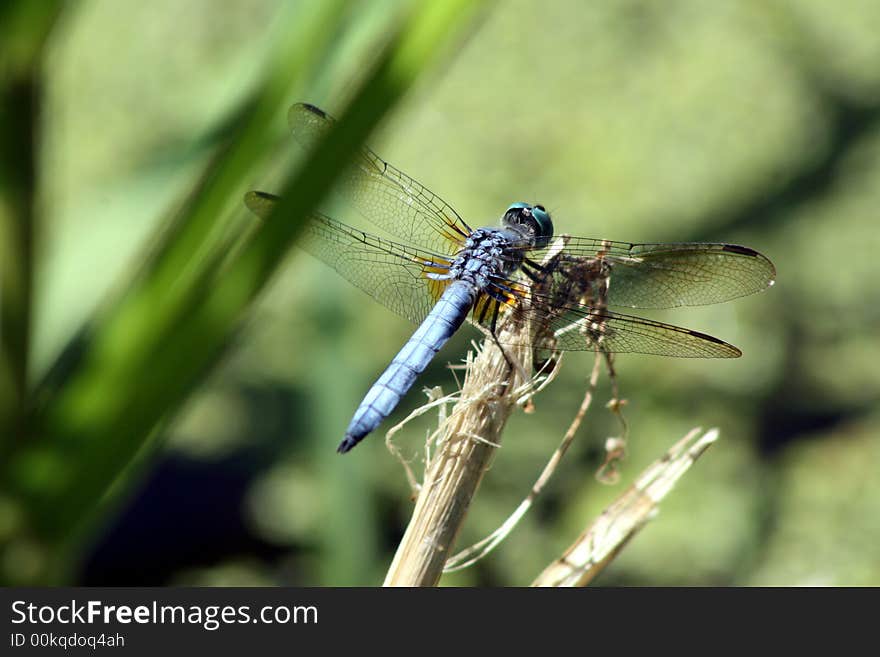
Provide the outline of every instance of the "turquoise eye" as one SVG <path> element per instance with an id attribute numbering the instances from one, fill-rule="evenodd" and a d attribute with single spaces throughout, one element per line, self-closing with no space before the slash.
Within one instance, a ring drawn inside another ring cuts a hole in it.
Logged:
<path id="1" fill-rule="evenodd" d="M 538 233 L 538 237 L 548 241 L 553 235 L 553 225 L 549 214 L 542 205 L 536 205 L 531 208 L 532 212 L 532 215 L 536 221 L 539 228 Z"/>
<path id="2" fill-rule="evenodd" d="M 523 202 L 518 202 L 510 205 L 502 220 L 502 224 L 513 228 L 526 229 L 537 248 L 545 246 L 553 236 L 553 225 L 549 214 L 542 205 L 533 205 Z"/>

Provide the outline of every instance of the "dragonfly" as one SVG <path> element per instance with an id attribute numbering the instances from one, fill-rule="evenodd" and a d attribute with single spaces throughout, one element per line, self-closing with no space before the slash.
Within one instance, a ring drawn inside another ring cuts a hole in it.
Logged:
<path id="1" fill-rule="evenodd" d="M 390 238 L 362 231 L 319 212 L 313 213 L 298 244 L 390 310 L 418 324 L 418 328 L 371 387 L 354 414 L 337 451 L 347 453 L 390 415 L 412 385 L 449 338 L 468 320 L 498 341 L 499 320 L 531 321 L 538 329 L 532 339 L 553 350 L 600 350 L 607 353 L 639 353 L 678 357 L 735 358 L 742 354 L 735 346 L 704 333 L 610 310 L 614 307 L 650 309 L 720 303 L 766 289 L 775 282 L 776 270 L 769 259 L 750 247 L 723 243 L 637 243 L 564 236 L 554 239 L 552 218 L 544 205 L 513 202 L 501 216 L 500 225 L 474 228 L 436 194 L 364 147 L 341 173 L 335 193 Z M 305 150 L 315 148 L 333 126 L 334 118 L 311 104 L 299 103 L 289 108 L 288 123 L 296 140 Z M 249 191 L 244 204 L 259 217 L 268 218 L 280 198 L 268 192 Z"/>

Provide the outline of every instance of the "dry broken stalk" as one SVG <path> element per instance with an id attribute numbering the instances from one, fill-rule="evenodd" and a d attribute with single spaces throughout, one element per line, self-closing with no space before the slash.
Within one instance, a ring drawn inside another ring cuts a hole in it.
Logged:
<path id="1" fill-rule="evenodd" d="M 579 427 L 591 404 L 598 380 L 603 356 L 597 352 L 588 387 L 581 404 L 562 440 L 526 497 L 504 523 L 488 536 L 451 557 L 444 568 L 444 572 L 453 572 L 469 567 L 485 557 L 500 544 L 510 533 L 532 506 L 558 467 L 571 444 Z M 553 375 L 558 371 L 558 366 L 553 369 Z"/>
<path id="2" fill-rule="evenodd" d="M 491 462 L 501 438 L 503 428 L 519 397 L 521 386 L 528 386 L 532 351 L 527 347 L 504 347 L 512 362 L 527 364 L 519 367 L 511 367 L 500 350 L 491 339 L 486 339 L 475 359 L 470 356 L 459 400 L 442 428 L 443 434 L 431 459 L 426 465 L 424 478 L 410 522 L 385 579 L 384 586 L 433 586 L 438 582 L 464 519 L 472 498 Z M 528 326 L 511 329 L 502 328 L 498 339 L 506 344 L 529 344 L 529 340 L 512 336 L 508 331 L 528 331 Z"/>
<path id="3" fill-rule="evenodd" d="M 651 464 L 623 494 L 596 519 L 587 528 L 559 559 L 550 564 L 531 585 L 557 587 L 584 586 L 608 565 L 632 537 L 656 514 L 659 503 L 672 488 L 678 480 L 718 437 L 718 429 L 712 429 L 701 435 L 701 430 L 697 427 L 680 440 L 660 459 Z"/>

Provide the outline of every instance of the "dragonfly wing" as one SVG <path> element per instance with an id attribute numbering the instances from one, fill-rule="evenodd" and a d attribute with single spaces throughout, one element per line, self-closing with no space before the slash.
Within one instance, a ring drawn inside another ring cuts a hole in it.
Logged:
<path id="1" fill-rule="evenodd" d="M 774 266 L 765 256 L 750 248 L 731 244 L 708 243 L 637 244 L 574 237 L 569 238 L 560 261 L 581 262 L 602 259 L 609 265 L 607 305 L 640 308 L 662 308 L 714 304 L 761 291 L 774 283 L 776 273 Z"/>
<path id="2" fill-rule="evenodd" d="M 556 348 L 563 350 L 580 350 L 597 348 L 612 353 L 637 353 L 679 357 L 710 358 L 735 358 L 742 355 L 738 348 L 710 335 L 689 329 L 641 318 L 606 311 L 592 312 L 580 310 L 574 314 L 551 323 L 550 328 L 556 340 Z"/>
<path id="3" fill-rule="evenodd" d="M 389 233 L 405 241 L 434 252 L 449 253 L 457 251 L 471 230 L 451 206 L 421 184 L 387 163 L 365 146 L 343 173 L 336 192 L 353 205 L 362 216 Z M 315 148 L 332 127 L 335 120 L 317 107 L 299 102 L 291 107 L 288 114 L 288 122 L 296 140 L 306 149 Z"/>
<path id="4" fill-rule="evenodd" d="M 319 213 L 313 213 L 297 245 L 335 269 L 339 274 L 389 309 L 415 323 L 422 322 L 448 285 L 448 281 L 432 279 L 429 274 L 446 274 L 450 261 L 446 258 L 362 232 Z M 278 197 L 262 192 L 251 191 L 245 197 L 245 204 L 257 215 L 266 219 L 277 203 Z"/>
<path id="5" fill-rule="evenodd" d="M 715 337 L 693 330 L 638 317 L 583 307 L 570 307 L 550 313 L 533 307 L 527 310 L 520 308 L 513 311 L 517 321 L 530 320 L 535 330 L 535 336 L 529 339 L 537 349 L 582 351 L 597 349 L 611 353 L 637 353 L 679 357 L 708 358 L 735 358 L 742 355 L 739 349 Z"/>

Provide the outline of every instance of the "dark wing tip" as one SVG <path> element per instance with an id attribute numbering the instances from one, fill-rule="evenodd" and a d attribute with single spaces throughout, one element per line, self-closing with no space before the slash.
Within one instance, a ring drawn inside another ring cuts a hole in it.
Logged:
<path id="1" fill-rule="evenodd" d="M 733 358 L 738 358 L 742 356 L 742 351 L 733 345 L 711 335 L 689 329 L 688 331 L 691 335 L 720 346 L 723 349 L 712 353 L 710 357 Z"/>
<path id="2" fill-rule="evenodd" d="M 253 190 L 247 192 L 244 197 L 246 201 L 249 199 L 258 199 L 277 200 L 280 198 L 273 194 L 267 192 L 263 192 L 258 190 Z"/>
<path id="3" fill-rule="evenodd" d="M 258 191 L 248 191 L 244 196 L 244 202 L 247 208 L 259 217 L 263 218 L 267 218 L 275 202 L 279 201 L 280 197 L 269 193 Z"/>
<path id="4" fill-rule="evenodd" d="M 257 190 L 253 190 L 248 192 L 244 195 L 244 199 L 246 203 L 252 202 L 255 200 L 260 199 L 277 200 L 278 197 L 272 194 L 266 192 L 262 192 Z"/>
<path id="5" fill-rule="evenodd" d="M 739 245 L 731 244 L 725 244 L 722 250 L 746 256 L 755 257 L 764 257 L 759 252 L 751 248 Z"/>
<path id="6" fill-rule="evenodd" d="M 292 129 L 297 137 L 304 145 L 311 146 L 313 139 L 336 120 L 317 106 L 307 103 L 295 103 L 289 109 L 287 115 L 288 126 Z"/>
<path id="7" fill-rule="evenodd" d="M 322 110 L 316 106 L 309 103 L 297 103 L 305 109 L 324 118 L 328 118 L 327 114 Z"/>
<path id="8" fill-rule="evenodd" d="M 776 270 L 775 266 L 770 259 L 758 251 L 748 247 L 734 244 L 725 244 L 722 250 L 728 252 L 748 257 L 755 258 L 764 262 L 769 268 L 770 274 L 766 282 L 766 287 L 773 286 L 776 280 Z"/>

